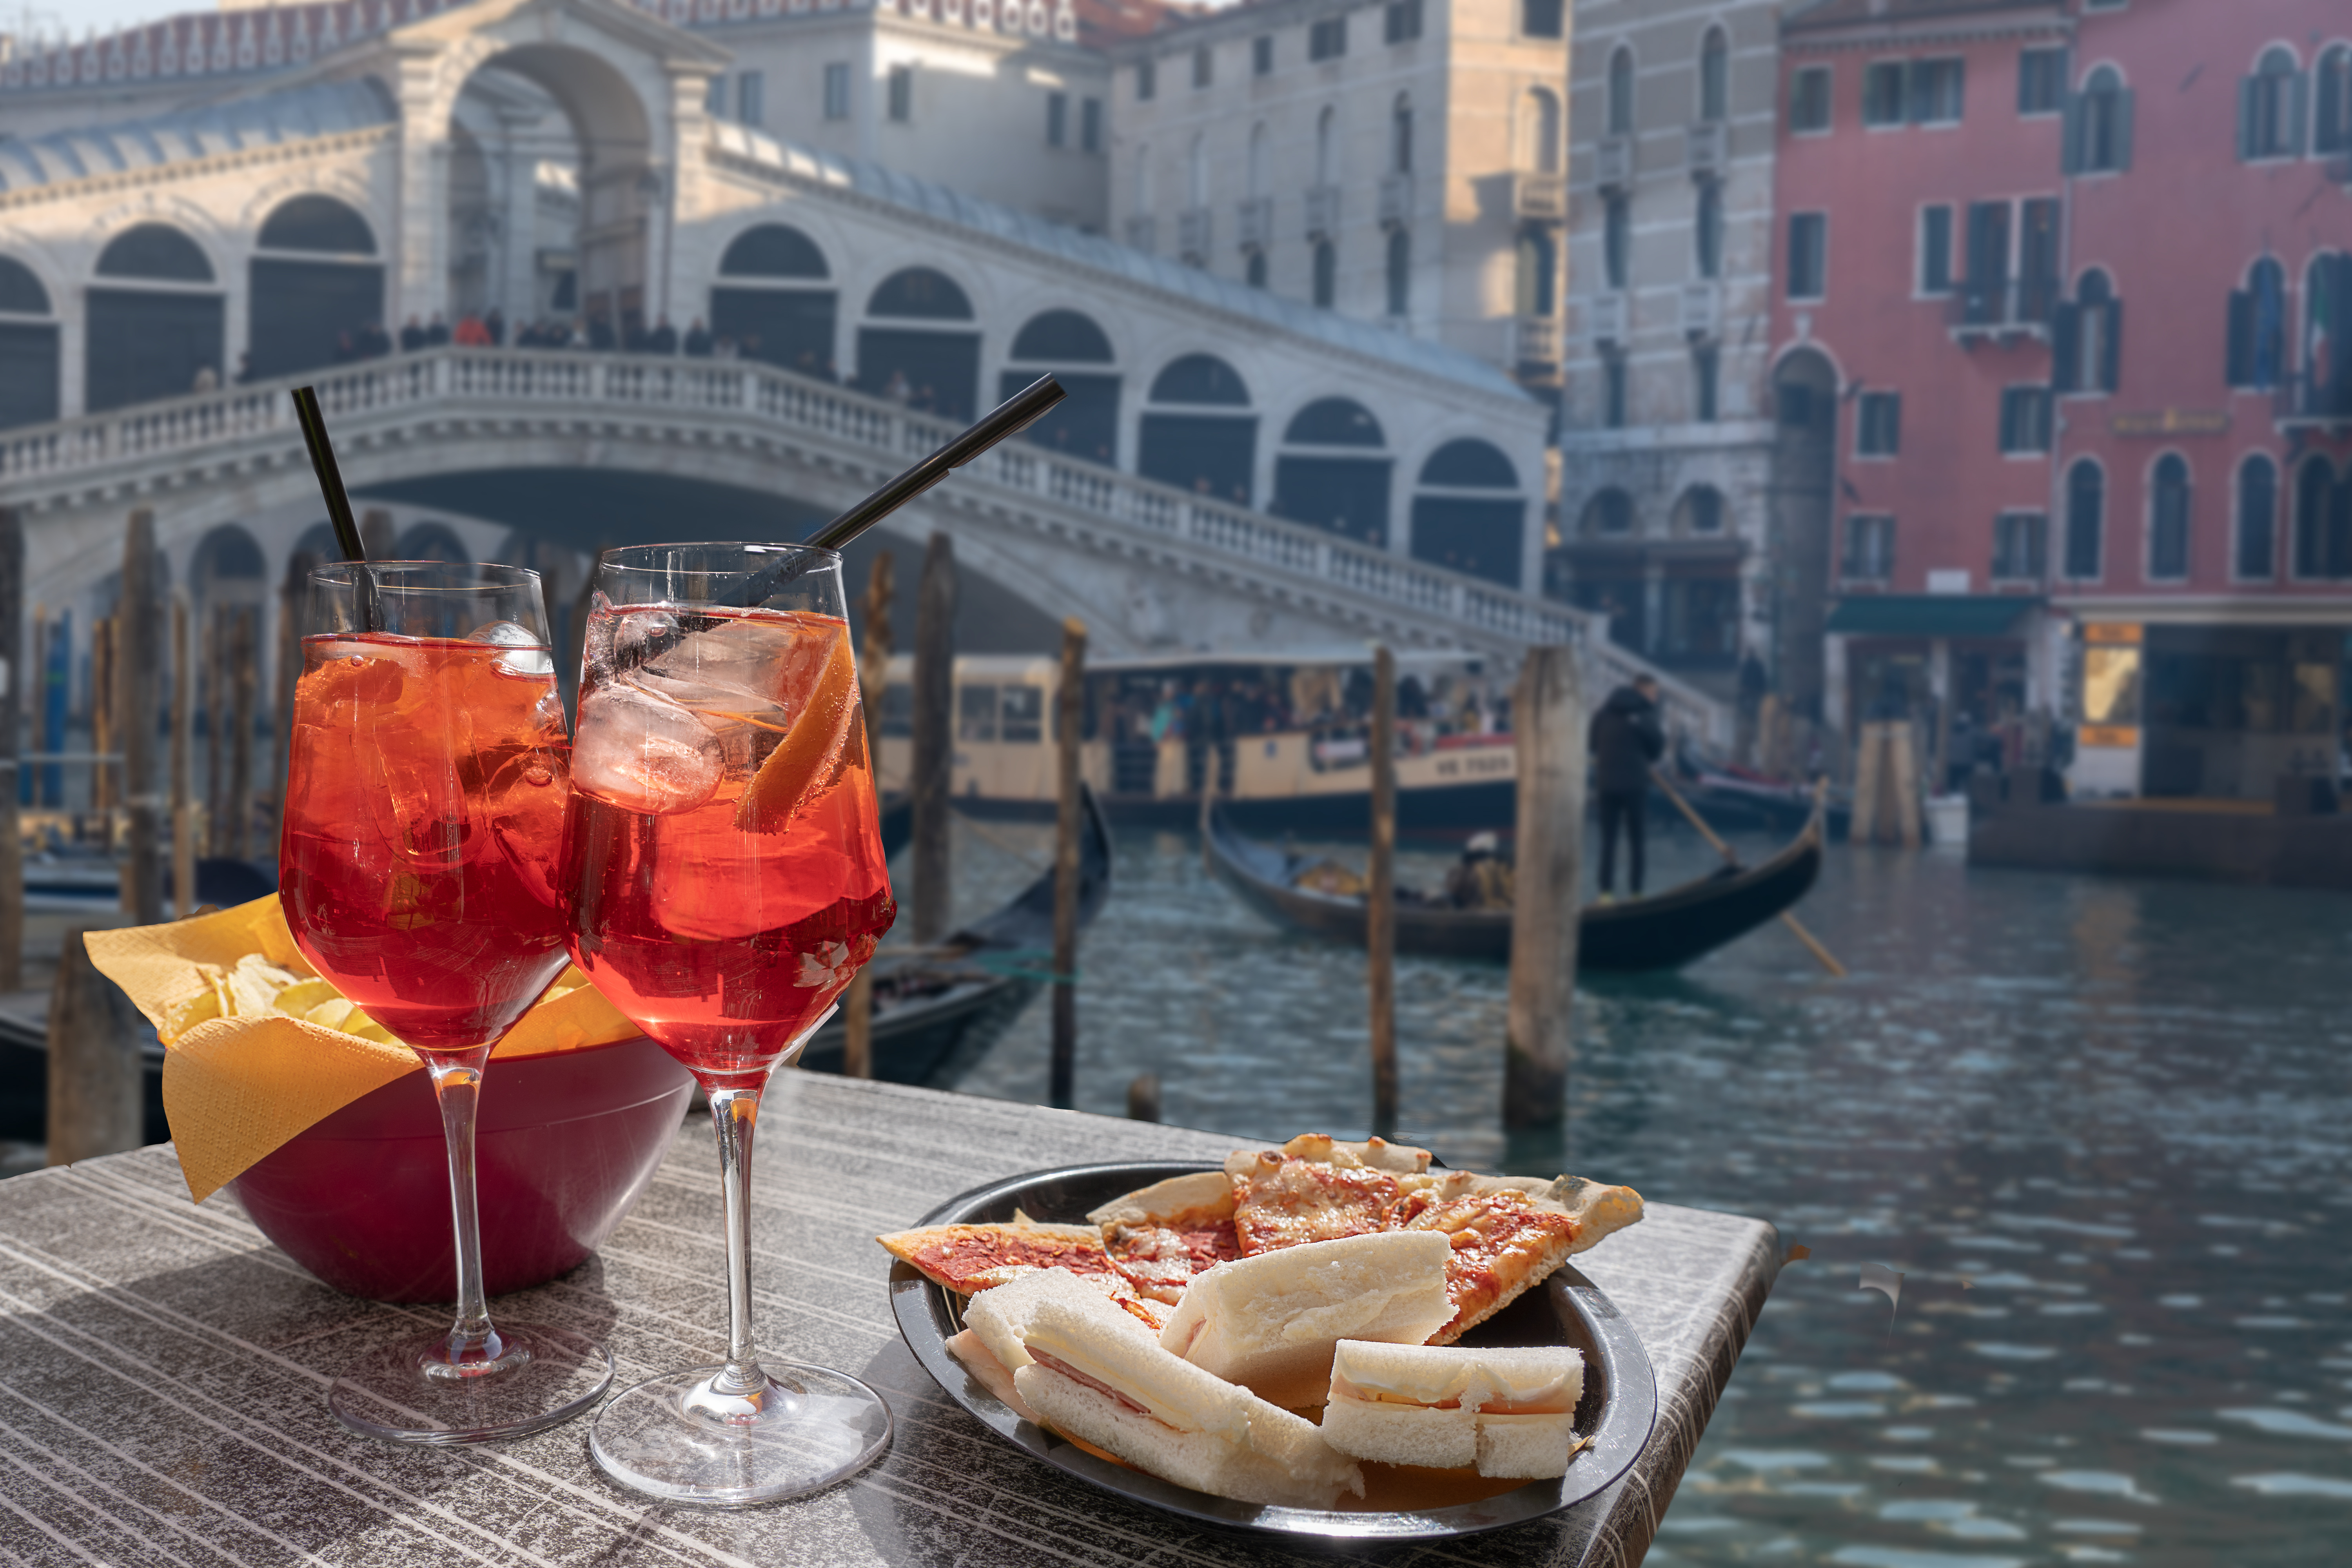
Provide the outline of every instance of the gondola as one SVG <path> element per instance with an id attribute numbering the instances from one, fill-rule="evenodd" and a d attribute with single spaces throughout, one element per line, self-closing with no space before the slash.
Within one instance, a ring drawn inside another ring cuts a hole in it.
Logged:
<path id="1" fill-rule="evenodd" d="M 1822 829 L 1815 816 L 1786 848 L 1751 868 L 1734 867 L 1651 896 L 1581 910 L 1578 955 L 1579 973 L 1654 971 L 1679 967 L 1770 921 L 1795 904 L 1814 882 L 1822 859 Z M 1355 945 L 1365 942 L 1366 905 L 1364 899 L 1325 893 L 1296 885 L 1313 861 L 1244 837 L 1213 808 L 1207 827 L 1207 856 L 1212 869 L 1257 911 L 1275 921 Z M 1507 962 L 1512 918 L 1507 910 L 1463 910 L 1405 899 L 1398 900 L 1395 943 L 1399 953 Z"/>
<path id="2" fill-rule="evenodd" d="M 926 1082 L 950 1059 L 968 1061 L 1002 1036 L 1051 975 L 1055 879 L 1050 868 L 998 910 L 919 953 L 897 958 L 886 950 L 874 963 L 875 994 L 871 1041 L 873 1076 L 909 1085 Z M 1091 790 L 1082 787 L 1079 920 L 1083 928 L 1108 898 L 1111 876 L 1110 841 L 1104 815 Z M 812 1039 L 798 1065 L 819 1071 L 842 1071 L 846 1027 L 838 1015 Z"/>

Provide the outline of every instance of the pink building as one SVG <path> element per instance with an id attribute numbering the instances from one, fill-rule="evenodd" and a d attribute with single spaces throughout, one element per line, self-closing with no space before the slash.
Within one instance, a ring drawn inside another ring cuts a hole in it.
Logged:
<path id="1" fill-rule="evenodd" d="M 1782 549 L 1829 559 L 1821 710 L 1834 730 L 1879 714 L 1927 718 L 1947 759 L 1966 763 L 1977 738 L 2042 710 L 2074 731 L 2077 792 L 2273 797 L 2282 775 L 2337 773 L 2347 632 L 2352 633 L 2352 363 L 2341 345 L 2352 315 L 2352 15 L 2338 0 L 1824 0 L 1783 22 L 1773 330 Z"/>

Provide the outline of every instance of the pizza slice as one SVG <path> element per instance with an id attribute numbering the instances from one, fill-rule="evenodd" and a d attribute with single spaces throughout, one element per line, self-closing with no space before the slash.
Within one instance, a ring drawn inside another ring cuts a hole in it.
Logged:
<path id="1" fill-rule="evenodd" d="M 964 1296 L 1001 1284 L 1025 1269 L 1061 1268 L 1081 1275 L 1107 1275 L 1112 1272 L 1097 1227 L 1088 1225 L 1041 1225 L 1024 1218 L 1009 1223 L 941 1226 L 880 1236 L 876 1239 L 890 1252 L 946 1289 Z"/>
<path id="2" fill-rule="evenodd" d="M 1240 1255 L 1234 1227 L 1234 1183 L 1221 1172 L 1210 1171 L 1169 1179 L 1125 1195 L 1089 1213 L 1087 1218 L 1099 1226 L 1102 1245 L 1114 1268 L 1147 1299 L 1173 1305 L 1195 1274 Z"/>
<path id="3" fill-rule="evenodd" d="M 1281 1152 L 1238 1152 L 1228 1159 L 1225 1170 L 1234 1179 L 1235 1200 L 1234 1224 L 1240 1254 L 1246 1257 L 1284 1247 L 1391 1229 L 1387 1213 L 1400 1194 L 1400 1173 L 1367 1163 L 1356 1150 L 1370 1152 L 1390 1163 L 1410 1166 L 1414 1153 L 1424 1166 L 1429 1155 L 1420 1150 L 1396 1154 L 1396 1146 L 1378 1142 L 1350 1147 L 1317 1133 L 1293 1139 Z"/>
<path id="4" fill-rule="evenodd" d="M 1447 1264 L 1447 1291 L 1455 1314 L 1428 1342 L 1449 1344 L 1549 1277 L 1565 1259 L 1641 1218 L 1641 1198 L 1633 1190 L 1563 1176 L 1549 1184 L 1534 1178 L 1493 1178 L 1454 1171 L 1404 1178 L 1405 1189 L 1390 1213 L 1393 1228 L 1439 1230 L 1448 1234 L 1454 1250 Z"/>

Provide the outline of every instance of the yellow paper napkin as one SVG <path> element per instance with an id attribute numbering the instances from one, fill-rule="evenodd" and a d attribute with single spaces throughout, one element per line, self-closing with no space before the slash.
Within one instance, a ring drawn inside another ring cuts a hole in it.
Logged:
<path id="1" fill-rule="evenodd" d="M 345 1105 L 424 1066 L 407 1047 L 373 1042 L 281 1014 L 215 1018 L 188 1030 L 167 1046 L 162 1090 L 175 1148 L 193 1198 L 200 1202 L 278 1147 Z M 305 969 L 275 895 L 217 913 L 160 925 L 89 932 L 84 939 L 92 961 L 160 1029 L 171 1009 L 209 985 L 198 964 L 231 967 L 248 952 Z M 558 1053 L 627 1039 L 641 1032 L 588 984 L 533 1006 L 498 1045 L 493 1060 Z"/>

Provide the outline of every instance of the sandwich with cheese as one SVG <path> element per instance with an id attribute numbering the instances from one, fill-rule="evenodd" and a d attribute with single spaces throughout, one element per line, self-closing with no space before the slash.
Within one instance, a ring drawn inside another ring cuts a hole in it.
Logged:
<path id="1" fill-rule="evenodd" d="M 1421 1344 L 1452 1319 L 1455 1310 L 1447 1292 L 1447 1269 L 1454 1247 L 1444 1231 L 1425 1229 L 1372 1233 L 1301 1245 L 1221 1264 L 1192 1279 L 1160 1336 L 1162 1347 L 1220 1378 L 1246 1385 L 1261 1398 L 1290 1407 L 1318 1405 L 1328 1391 L 1334 1346 L 1348 1339 Z"/>
<path id="2" fill-rule="evenodd" d="M 1013 1384 L 1023 1402 L 1052 1427 L 1163 1479 L 1216 1496 L 1261 1504 L 1329 1509 L 1343 1492 L 1362 1496 L 1363 1483 L 1358 1466 L 1328 1447 L 1315 1425 L 1185 1361 L 1134 1331 L 1134 1320 L 1097 1294 L 1057 1287 L 1031 1287 L 1036 1293 L 1003 1316 L 1028 1363 L 1013 1371 Z"/>
<path id="3" fill-rule="evenodd" d="M 1581 1353 L 1565 1346 L 1502 1349 L 1375 1343 L 1349 1341 L 1337 1347 L 1320 1432 L 1331 1448 L 1355 1458 L 1390 1464 L 1443 1468 L 1475 1467 L 1482 1476 L 1534 1479 L 1563 1476 L 1574 1449 L 1572 1418 L 1583 1387 Z"/>

